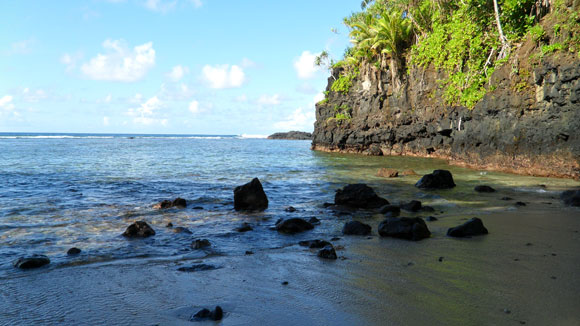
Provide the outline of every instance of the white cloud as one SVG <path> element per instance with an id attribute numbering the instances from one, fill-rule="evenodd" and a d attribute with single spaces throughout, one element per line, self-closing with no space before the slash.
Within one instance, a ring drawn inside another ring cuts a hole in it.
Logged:
<path id="1" fill-rule="evenodd" d="M 318 54 L 311 53 L 310 51 L 303 51 L 299 58 L 294 60 L 294 67 L 296 71 L 299 78 L 302 79 L 309 79 L 313 78 L 318 71 L 320 71 L 320 67 L 315 65 L 315 59 Z"/>
<path id="2" fill-rule="evenodd" d="M 103 119 L 103 126 L 109 126 L 110 124 L 110 118 L 108 116 L 104 116 Z"/>
<path id="3" fill-rule="evenodd" d="M 199 102 L 195 100 L 194 100 L 190 102 L 189 107 L 189 111 L 190 111 L 194 114 L 196 114 L 200 112 L 199 106 Z"/>
<path id="4" fill-rule="evenodd" d="M 218 65 L 214 66 L 206 65 L 202 68 L 202 72 L 204 77 L 209 84 L 210 87 L 216 89 L 232 88 L 241 87 L 245 81 L 245 74 L 243 70 L 240 66 L 236 65 L 230 65 L 227 64 L 223 65 Z"/>
<path id="5" fill-rule="evenodd" d="M 271 96 L 265 95 L 260 96 L 260 97 L 257 101 L 258 104 L 261 105 L 267 105 L 272 106 L 281 104 L 280 103 L 280 98 L 279 94 L 276 94 Z"/>
<path id="6" fill-rule="evenodd" d="M 27 87 L 22 90 L 22 100 L 26 102 L 30 102 L 35 103 L 42 101 L 40 100 L 45 100 L 52 96 L 42 89 L 31 90 L 31 89 Z"/>
<path id="7" fill-rule="evenodd" d="M 157 117 L 157 111 L 163 107 L 164 107 L 164 103 L 156 96 L 153 96 L 140 105 L 138 108 L 132 108 L 127 111 L 127 115 L 134 117 L 132 122 L 136 124 L 147 125 L 158 125 L 167 126 L 169 121 L 166 119 Z M 141 94 L 137 94 L 135 98 L 142 98 Z"/>
<path id="8" fill-rule="evenodd" d="M 14 110 L 15 107 L 13 103 L 12 104 L 13 96 L 9 95 L 6 95 L 1 98 L 0 99 L 0 109 L 5 112 Z"/>
<path id="9" fill-rule="evenodd" d="M 173 67 L 171 71 L 167 74 L 167 77 L 174 82 L 178 82 L 180 80 L 189 72 L 189 68 L 181 66 L 182 65 L 178 65 Z"/>
<path id="10" fill-rule="evenodd" d="M 61 56 L 60 61 L 62 64 L 66 65 L 66 70 L 67 72 L 71 71 L 75 68 L 76 68 L 77 64 L 83 57 L 82 53 L 78 52 L 74 53 L 66 53 Z"/>
<path id="11" fill-rule="evenodd" d="M 313 104 L 312 102 L 311 107 L 314 107 L 316 103 L 320 102 L 321 101 L 325 98 L 325 94 L 321 93 L 319 93 L 314 97 Z"/>
<path id="12" fill-rule="evenodd" d="M 312 130 L 315 119 L 314 109 L 304 110 L 303 108 L 299 108 L 287 116 L 285 120 L 275 123 L 274 126 L 276 130 L 285 131 L 295 130 L 308 131 Z"/>
<path id="13" fill-rule="evenodd" d="M 136 46 L 132 50 L 128 48 L 125 42 L 121 40 L 108 40 L 103 41 L 102 47 L 107 50 L 105 54 L 99 54 L 88 62 L 81 66 L 81 72 L 90 79 L 97 80 L 129 82 L 133 82 L 139 80 L 144 77 L 148 70 L 154 66 L 155 62 L 155 51 L 151 42 Z M 64 57 L 60 60 L 66 62 L 70 58 Z"/>
<path id="14" fill-rule="evenodd" d="M 204 3 L 200 0 L 191 0 L 191 3 L 195 6 L 193 7 L 198 8 L 202 6 L 203 4 Z"/>
<path id="15" fill-rule="evenodd" d="M 164 13 L 174 9 L 177 3 L 177 0 L 172 1 L 156 0 L 146 0 L 144 4 L 145 7 L 150 10 L 155 11 L 162 12 Z"/>

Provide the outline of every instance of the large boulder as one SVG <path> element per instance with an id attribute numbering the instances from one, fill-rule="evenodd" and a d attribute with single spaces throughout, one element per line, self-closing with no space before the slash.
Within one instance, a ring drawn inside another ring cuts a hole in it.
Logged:
<path id="1" fill-rule="evenodd" d="M 337 190 L 335 196 L 335 205 L 342 205 L 357 208 L 378 208 L 390 204 L 387 200 L 378 196 L 373 189 L 365 184 L 350 184 L 341 189 Z"/>
<path id="2" fill-rule="evenodd" d="M 565 205 L 572 206 L 580 207 L 580 189 L 576 190 L 569 190 L 565 191 L 561 194 L 561 198 L 563 201 Z"/>
<path id="3" fill-rule="evenodd" d="M 448 189 L 452 188 L 456 186 L 453 179 L 452 175 L 449 171 L 445 170 L 434 170 L 433 173 L 424 175 L 415 185 L 417 187 L 423 189 Z"/>
<path id="4" fill-rule="evenodd" d="M 332 245 L 328 245 L 318 251 L 317 256 L 321 258 L 335 260 L 337 259 L 337 255 L 335 250 L 333 246 Z"/>
<path id="5" fill-rule="evenodd" d="M 453 237 L 467 237 L 481 235 L 488 234 L 488 230 L 484 226 L 481 219 L 474 217 L 463 224 L 452 228 L 448 229 L 447 235 Z"/>
<path id="6" fill-rule="evenodd" d="M 403 217 L 401 218 L 388 218 L 379 224 L 378 231 L 381 236 L 398 238 L 416 241 L 430 237 L 431 234 L 422 218 L 409 218 Z"/>
<path id="7" fill-rule="evenodd" d="M 345 224 L 342 230 L 342 233 L 346 235 L 369 235 L 371 232 L 372 227 L 371 226 L 358 221 L 352 221 L 345 223 Z"/>
<path id="8" fill-rule="evenodd" d="M 124 233 L 122 235 L 129 238 L 144 238 L 155 235 L 155 231 L 144 221 L 136 221 L 136 222 L 128 226 Z"/>
<path id="9" fill-rule="evenodd" d="M 41 267 L 50 263 L 50 259 L 46 256 L 37 254 L 30 256 L 26 257 L 22 257 L 13 262 L 13 266 L 20 269 L 29 269 Z"/>
<path id="10" fill-rule="evenodd" d="M 300 218 L 293 218 L 289 219 L 285 219 L 281 220 L 276 223 L 276 231 L 283 233 L 292 234 L 301 232 L 313 229 L 314 227 L 312 224 Z"/>
<path id="11" fill-rule="evenodd" d="M 246 184 L 239 186 L 234 189 L 234 210 L 261 211 L 265 210 L 268 206 L 268 199 L 258 178 L 254 178 L 252 181 Z"/>

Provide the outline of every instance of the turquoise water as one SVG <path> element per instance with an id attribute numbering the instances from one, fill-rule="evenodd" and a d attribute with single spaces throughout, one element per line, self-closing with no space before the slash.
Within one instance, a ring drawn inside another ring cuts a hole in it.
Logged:
<path id="1" fill-rule="evenodd" d="M 416 199 L 434 207 L 438 215 L 470 214 L 501 210 L 515 210 L 514 201 L 523 201 L 531 205 L 559 207 L 558 193 L 564 189 L 579 186 L 578 182 L 571 180 L 527 177 L 458 168 L 439 160 L 397 157 L 373 157 L 315 152 L 310 150 L 310 142 L 243 138 L 235 136 L 169 135 L 85 135 L 63 134 L 0 134 L 0 277 L 13 277 L 21 273 L 10 265 L 17 257 L 35 253 L 48 255 L 52 261 L 51 268 L 143 257 L 165 257 L 176 260 L 206 257 L 208 252 L 190 249 L 191 240 L 199 238 L 209 239 L 213 245 L 212 255 L 241 255 L 247 250 L 266 250 L 291 245 L 300 240 L 338 235 L 345 220 L 368 217 L 377 214 L 372 212 L 346 213 L 323 208 L 323 203 L 333 201 L 335 190 L 349 183 L 364 182 L 374 187 L 378 194 L 395 203 Z M 233 188 L 259 177 L 270 200 L 270 208 L 262 213 L 249 214 L 234 212 L 233 207 Z M 413 186 L 420 176 L 437 168 L 445 168 L 451 170 L 458 185 L 456 189 L 432 192 L 421 191 Z M 280 235 L 271 229 L 280 217 L 318 217 L 323 223 L 310 233 L 289 237 Z M 120 235 L 134 220 L 145 220 L 157 231 L 156 236 L 143 240 L 127 240 Z M 415 170 L 419 175 L 388 179 L 377 177 L 375 172 L 382 167 Z M 152 206 L 160 200 L 183 197 L 189 202 L 186 209 L 153 210 Z M 501 190 L 496 194 L 478 195 L 471 189 L 478 184 L 489 184 Z M 165 227 L 168 222 L 189 229 L 193 234 L 176 233 Z M 251 223 L 255 231 L 239 234 L 233 230 L 243 222 Z M 83 252 L 77 257 L 68 257 L 65 252 L 72 247 L 82 248 Z M 288 213 L 283 210 L 290 205 L 298 209 L 296 213 Z M 501 200 L 506 196 L 513 197 L 511 201 Z"/>

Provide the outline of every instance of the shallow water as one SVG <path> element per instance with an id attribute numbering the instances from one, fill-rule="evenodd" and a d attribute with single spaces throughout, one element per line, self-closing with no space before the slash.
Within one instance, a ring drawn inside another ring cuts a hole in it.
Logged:
<path id="1" fill-rule="evenodd" d="M 395 203 L 416 199 L 435 208 L 437 214 L 456 215 L 494 211 L 515 210 L 514 201 L 523 201 L 530 205 L 560 207 L 557 197 L 562 189 L 578 186 L 579 182 L 563 179 L 537 178 L 472 170 L 448 166 L 445 161 L 428 159 L 399 157 L 364 157 L 355 155 L 322 153 L 309 150 L 310 142 L 242 138 L 230 136 L 73 135 L 53 134 L 42 135 L 0 134 L 0 274 L 0 278 L 16 277 L 19 273 L 10 263 L 19 256 L 35 253 L 46 254 L 53 260 L 50 268 L 140 257 L 172 257 L 176 260 L 201 257 L 204 253 L 189 248 L 193 238 L 208 238 L 219 255 L 241 254 L 247 250 L 285 247 L 305 238 L 316 238 L 340 230 L 344 221 L 353 217 L 322 208 L 323 202 L 332 202 L 335 190 L 349 183 L 363 182 L 373 186 L 380 195 Z M 458 187 L 451 190 L 425 192 L 412 186 L 420 176 L 408 176 L 392 179 L 377 178 L 376 171 L 382 167 L 413 169 L 420 175 L 438 168 L 451 169 Z M 252 214 L 238 213 L 233 210 L 233 188 L 254 178 L 259 177 L 270 200 L 270 208 L 265 212 Z M 307 235 L 283 237 L 270 230 L 278 219 L 290 216 L 308 218 L 314 216 L 325 222 Z M 119 235 L 134 220 L 146 220 L 158 232 L 155 237 L 145 240 L 129 241 Z M 159 201 L 177 197 L 188 199 L 188 209 L 153 210 L 152 205 Z M 489 184 L 500 190 L 494 194 L 476 194 L 472 188 L 478 184 Z M 193 234 L 177 234 L 164 226 L 169 222 L 190 229 Z M 238 233 L 233 230 L 244 221 L 253 225 L 255 232 Z M 67 249 L 74 246 L 84 250 L 79 256 L 72 258 L 66 256 Z M 296 213 L 287 213 L 283 209 L 291 205 L 298 209 Z M 354 213 L 354 217 L 368 218 L 369 212 Z M 501 200 L 505 195 L 515 199 L 510 201 Z"/>

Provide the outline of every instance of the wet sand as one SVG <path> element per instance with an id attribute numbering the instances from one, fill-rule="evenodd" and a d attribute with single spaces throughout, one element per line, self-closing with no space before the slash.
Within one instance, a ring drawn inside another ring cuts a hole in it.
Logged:
<path id="1" fill-rule="evenodd" d="M 316 252 L 297 245 L 282 248 L 257 251 L 252 255 L 216 255 L 202 259 L 181 261 L 143 258 L 96 264 L 21 272 L 18 277 L 0 280 L 0 325 L 175 325 L 216 324 L 212 322 L 189 322 L 189 317 L 203 307 L 223 306 L 225 317 L 219 324 L 230 325 L 522 325 L 580 325 L 580 209 L 541 209 L 525 207 L 512 212 L 497 212 L 479 215 L 491 234 L 469 239 L 453 239 L 445 236 L 446 230 L 472 216 L 445 216 L 434 222 L 427 222 L 433 236 L 418 243 L 380 237 L 375 233 L 380 218 L 366 220 L 373 228 L 373 237 L 343 236 L 332 244 L 345 247 L 338 251 L 339 260 L 331 261 L 316 258 Z M 198 263 L 210 264 L 221 268 L 215 270 L 192 272 L 179 272 L 176 268 Z M 327 240 L 340 234 L 329 234 Z"/>

